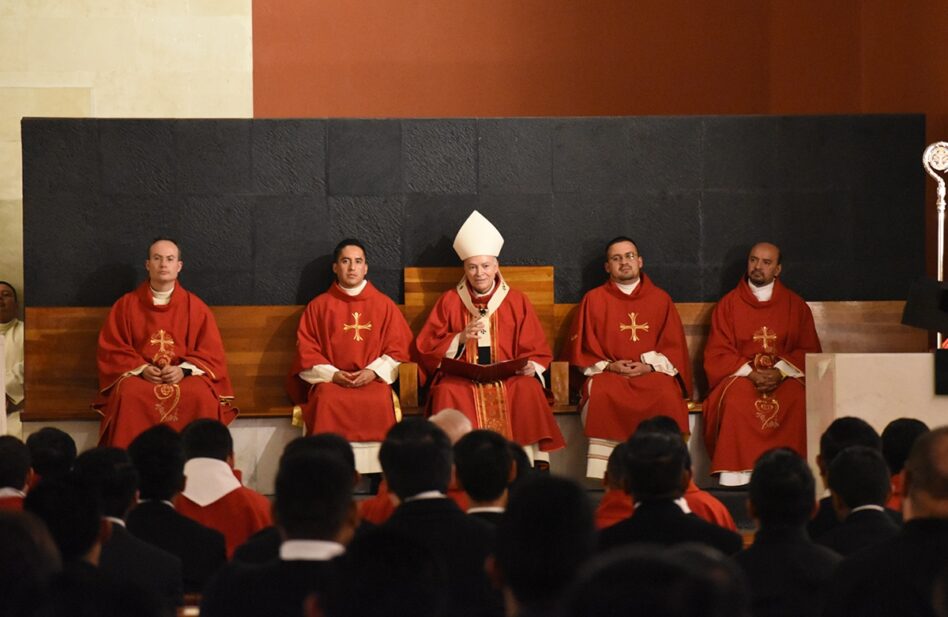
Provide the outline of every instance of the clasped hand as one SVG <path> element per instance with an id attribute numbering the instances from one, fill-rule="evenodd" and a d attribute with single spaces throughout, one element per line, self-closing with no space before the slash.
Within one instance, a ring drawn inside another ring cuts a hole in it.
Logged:
<path id="1" fill-rule="evenodd" d="M 376 379 L 377 375 L 372 369 L 363 369 L 358 371 L 344 371 L 340 370 L 335 372 L 332 378 L 332 382 L 343 387 L 355 388 L 364 386 Z"/>
<path id="2" fill-rule="evenodd" d="M 752 382 L 759 393 L 764 394 L 768 394 L 776 389 L 784 379 L 783 374 L 777 369 L 766 369 L 754 370 L 747 376 Z"/>
<path id="3" fill-rule="evenodd" d="M 166 365 L 160 368 L 153 365 L 147 365 L 141 372 L 142 378 L 151 383 L 156 384 L 178 384 L 184 377 L 184 373 L 182 367 L 175 365 Z"/>
<path id="4" fill-rule="evenodd" d="M 609 363 L 606 367 L 605 371 L 613 372 L 623 376 L 631 377 L 635 377 L 650 373 L 654 370 L 652 366 L 642 362 L 630 360 L 620 360 Z"/>

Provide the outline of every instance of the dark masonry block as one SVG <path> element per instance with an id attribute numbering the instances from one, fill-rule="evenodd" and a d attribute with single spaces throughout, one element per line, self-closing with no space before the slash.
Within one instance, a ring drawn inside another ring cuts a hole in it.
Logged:
<path id="1" fill-rule="evenodd" d="M 853 250 L 853 226 L 852 195 L 847 191 L 830 191 L 812 192 L 794 191 L 775 193 L 774 198 L 774 211 L 773 215 L 774 231 L 771 241 L 779 245 L 785 257 L 810 261 L 833 261 L 851 255 Z"/>
<path id="2" fill-rule="evenodd" d="M 903 187 L 914 186 L 924 191 L 924 182 L 929 181 L 922 167 L 921 158 L 926 146 L 925 131 L 925 117 L 921 115 L 867 115 L 850 117 L 853 125 L 852 136 L 851 170 L 848 175 L 850 183 L 859 182 L 853 188 L 864 188 L 869 185 L 877 187 Z"/>
<path id="3" fill-rule="evenodd" d="M 366 247 L 369 269 L 398 267 L 402 262 L 402 231 L 404 207 L 404 197 L 399 195 L 391 195 L 382 197 L 329 197 L 329 204 L 331 237 L 333 246 L 344 238 L 354 238 L 360 240 Z"/>
<path id="4" fill-rule="evenodd" d="M 36 194 L 67 190 L 97 194 L 101 189 L 99 162 L 99 133 L 97 121 L 93 120 L 24 118 L 21 122 L 23 153 L 23 194 Z"/>
<path id="5" fill-rule="evenodd" d="M 557 120 L 553 136 L 553 188 L 556 193 L 577 192 L 623 192 L 629 188 L 629 172 L 631 165 L 631 153 L 626 120 L 621 118 L 578 118 Z"/>
<path id="6" fill-rule="evenodd" d="M 412 266 L 447 266 L 461 263 L 452 247 L 457 231 L 470 214 L 479 204 L 477 197 L 473 195 L 410 195 L 406 196 L 403 227 L 403 263 Z"/>
<path id="7" fill-rule="evenodd" d="M 704 168 L 705 188 L 732 190 L 768 189 L 774 186 L 776 174 L 775 168 L 776 158 L 775 129 L 777 121 L 774 117 L 759 116 L 704 117 Z"/>
<path id="8" fill-rule="evenodd" d="M 746 251 L 739 255 L 735 250 L 725 265 L 715 265 L 702 267 L 700 275 L 701 281 L 701 302 L 715 302 L 734 289 L 746 271 Z"/>
<path id="9" fill-rule="evenodd" d="M 404 301 L 403 269 L 399 268 L 371 268 L 367 277 L 378 290 L 390 298 L 397 304 Z"/>
<path id="10" fill-rule="evenodd" d="M 405 185 L 409 192 L 424 193 L 474 194 L 477 188 L 477 133 L 475 120 L 454 119 L 450 120 L 402 120 L 403 141 L 402 146 L 402 156 Z"/>
<path id="11" fill-rule="evenodd" d="M 840 256 L 842 260 L 831 262 L 804 262 L 788 259 L 783 265 L 780 281 L 807 301 L 835 301 L 851 299 L 858 288 L 866 288 L 866 282 L 854 278 L 856 264 L 846 256 Z M 870 298 L 875 300 L 884 298 Z"/>
<path id="12" fill-rule="evenodd" d="M 628 138 L 630 150 L 628 177 L 629 188 L 634 191 L 663 191 L 693 189 L 700 189 L 703 185 L 702 151 L 703 129 L 703 119 L 696 117 L 644 117 L 628 119 Z"/>
<path id="13" fill-rule="evenodd" d="M 314 194 L 325 193 L 326 143 L 326 123 L 319 120 L 254 120 L 251 125 L 253 180 L 254 193 L 275 195 L 286 194 Z"/>
<path id="14" fill-rule="evenodd" d="M 695 265 L 700 261 L 700 196 L 699 192 L 677 193 L 636 193 L 626 194 L 625 201 L 626 227 L 639 244 L 639 251 L 647 263 Z"/>
<path id="15" fill-rule="evenodd" d="M 478 188 L 481 193 L 549 193 L 552 189 L 552 121 L 540 119 L 486 119 L 477 121 L 478 135 Z"/>
<path id="16" fill-rule="evenodd" d="M 258 277 L 276 276 L 289 270 L 297 284 L 302 270 L 313 260 L 327 255 L 332 249 L 333 241 L 329 233 L 329 210 L 326 197 L 321 195 L 293 196 L 259 196 L 253 198 L 253 239 L 255 271 Z M 255 288 L 255 295 L 260 296 L 260 289 Z"/>
<path id="17" fill-rule="evenodd" d="M 632 228 L 628 217 L 626 195 L 614 193 L 573 193 L 554 195 L 553 206 L 553 256 L 556 267 L 569 266 L 603 271 L 605 244 L 617 235 L 625 235 L 636 239 L 638 230 Z"/>
<path id="18" fill-rule="evenodd" d="M 328 192 L 332 195 L 380 195 L 402 192 L 402 126 L 399 120 L 328 120 Z"/>
<path id="19" fill-rule="evenodd" d="M 186 196 L 178 213 L 178 224 L 180 231 L 181 258 L 185 268 L 193 270 L 242 271 L 252 272 L 253 266 L 253 202 L 251 197 L 228 195 Z M 249 296 L 235 296 L 236 300 Z M 244 300 L 235 303 L 239 304 L 248 302 Z"/>
<path id="20" fill-rule="evenodd" d="M 774 183 L 775 188 L 802 191 L 836 190 L 844 188 L 853 171 L 858 156 L 853 137 L 854 117 L 840 116 L 789 116 L 775 118 L 775 145 L 776 157 Z"/>
<path id="21" fill-rule="evenodd" d="M 702 227 L 701 264 L 706 267 L 711 266 L 725 265 L 736 258 L 745 260 L 751 245 L 761 241 L 774 241 L 773 212 L 773 194 L 766 192 L 741 192 L 705 191 L 702 195 L 701 213 Z"/>
<path id="22" fill-rule="evenodd" d="M 863 190 L 855 191 L 851 218 L 849 224 L 853 237 L 853 254 L 855 259 L 869 261 L 873 260 L 919 264 L 924 260 L 924 243 L 923 238 L 925 201 L 923 197 L 919 197 L 913 187 L 906 186 L 901 190 L 878 192 Z"/>
<path id="23" fill-rule="evenodd" d="M 553 244 L 554 229 L 556 225 L 553 215 L 552 196 L 548 194 L 523 194 L 521 195 L 479 195 L 477 210 L 487 218 L 499 231 L 504 238 L 504 243 L 500 257 L 501 264 L 520 265 L 554 265 Z"/>
<path id="24" fill-rule="evenodd" d="M 207 304 L 211 306 L 224 305 L 252 305 L 254 281 L 252 268 L 248 268 L 220 269 L 203 269 L 189 272 L 186 277 L 183 269 L 180 277 L 182 284 L 190 291 L 196 294 Z"/>
<path id="25" fill-rule="evenodd" d="M 150 120 L 104 120 L 99 122 L 99 139 L 102 170 L 102 189 L 105 193 L 145 195 L 152 194 L 169 194 L 175 191 L 175 155 L 174 121 Z"/>
<path id="26" fill-rule="evenodd" d="M 702 301 L 702 293 L 701 268 L 697 264 L 687 265 L 670 265 L 660 264 L 651 266 L 647 265 L 643 268 L 654 284 L 668 293 L 675 302 L 695 302 Z"/>
<path id="27" fill-rule="evenodd" d="M 586 291 L 604 282 L 605 274 L 600 267 L 599 271 L 572 266 L 557 266 L 554 275 L 554 294 L 556 303 L 578 303 Z"/>
<path id="28" fill-rule="evenodd" d="M 177 179 L 177 192 L 187 194 L 240 194 L 249 193 L 253 187 L 253 176 L 251 167 L 250 120 L 179 120 L 174 122 L 175 132 L 175 148 Z"/>

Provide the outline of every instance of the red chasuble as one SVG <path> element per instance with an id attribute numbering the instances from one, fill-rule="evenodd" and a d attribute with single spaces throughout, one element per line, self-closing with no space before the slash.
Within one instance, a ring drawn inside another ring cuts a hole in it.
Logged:
<path id="1" fill-rule="evenodd" d="M 746 278 L 742 278 L 736 288 L 723 297 L 714 309 L 710 332 L 704 356 L 704 366 L 711 391 L 703 405 L 705 440 L 711 459 L 711 473 L 726 471 L 751 471 L 757 458 L 766 450 L 776 447 L 790 447 L 802 456 L 806 456 L 805 380 L 788 378 L 770 395 L 761 396 L 748 378 L 732 376 L 740 367 L 749 363 L 753 366 L 770 367 L 783 360 L 803 373 L 805 353 L 819 353 L 821 348 L 810 309 L 802 299 L 776 279 L 771 300 L 759 302 L 749 288 Z"/>
<path id="2" fill-rule="evenodd" d="M 633 508 L 631 496 L 622 489 L 610 488 L 605 491 L 595 512 L 595 524 L 597 529 L 604 529 L 630 517 L 633 513 Z"/>
<path id="3" fill-rule="evenodd" d="M 348 388 L 329 382 L 311 385 L 301 380 L 297 373 L 317 365 L 331 365 L 343 371 L 359 371 L 384 354 L 399 362 L 407 361 L 412 333 L 400 309 L 368 281 L 365 287 L 356 297 L 346 294 L 336 283 L 309 303 L 301 319 L 297 333 L 297 358 L 288 381 L 288 392 L 295 403 L 305 404 L 303 413 L 307 434 L 335 432 L 354 442 L 382 442 L 387 431 L 397 420 L 397 400 L 390 386 L 379 378 L 360 388 Z"/>
<path id="4" fill-rule="evenodd" d="M 174 501 L 176 510 L 181 514 L 190 518 L 205 526 L 219 531 L 225 536 L 227 557 L 230 559 L 235 549 L 244 543 L 250 536 L 264 528 L 272 525 L 271 504 L 266 497 L 242 485 L 214 502 L 202 507 L 181 494 L 177 495 Z"/>
<path id="5" fill-rule="evenodd" d="M 213 314 L 203 301 L 177 283 L 168 305 L 154 306 L 148 281 L 123 296 L 113 306 L 99 336 L 97 358 L 101 396 L 92 404 L 103 416 L 100 428 L 100 444 L 125 448 L 140 433 L 158 423 L 167 423 L 178 432 L 196 418 L 212 418 L 228 424 L 238 411 L 229 404 L 234 395 L 228 375 L 224 348 Z M 204 371 L 205 375 L 185 377 L 179 384 L 153 384 L 138 376 L 125 374 L 145 364 L 159 366 L 178 365 L 186 361 Z"/>
<path id="6" fill-rule="evenodd" d="M 481 384 L 437 370 L 456 335 L 461 332 L 471 320 L 479 319 L 483 309 L 490 324 L 490 362 L 527 358 L 548 369 L 552 355 L 539 319 L 525 295 L 513 289 L 498 275 L 493 292 L 487 297 L 472 299 L 472 292 L 465 279 L 438 299 L 414 344 L 413 355 L 419 366 L 422 379 L 431 379 L 427 410 L 429 414 L 445 408 L 455 408 L 466 414 L 474 427 L 493 430 L 522 445 L 539 444 L 540 450 L 549 451 L 564 447 L 565 443 L 540 382 L 533 376 L 515 376 L 502 381 Z M 478 350 L 474 341 L 469 341 L 459 359 L 474 363 L 478 362 Z"/>
<path id="7" fill-rule="evenodd" d="M 571 327 L 569 340 L 564 350 L 565 359 L 572 365 L 583 369 L 601 361 L 640 360 L 643 353 L 652 351 L 664 354 L 679 372 L 678 378 L 658 371 L 632 378 L 605 371 L 587 378 L 583 386 L 580 407 L 588 403 L 585 432 L 588 437 L 624 442 L 635 430 L 641 421 L 657 415 L 668 415 L 676 420 L 683 434 L 689 434 L 688 410 L 685 398 L 691 389 L 690 363 L 681 319 L 669 295 L 655 285 L 642 272 L 640 284 L 627 296 L 611 280 L 587 293 L 579 306 Z"/>

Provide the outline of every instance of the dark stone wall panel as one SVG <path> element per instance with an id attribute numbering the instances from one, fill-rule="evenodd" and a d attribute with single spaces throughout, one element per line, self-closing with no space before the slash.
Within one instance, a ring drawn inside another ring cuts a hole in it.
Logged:
<path id="1" fill-rule="evenodd" d="M 578 118 L 559 120 L 555 125 L 553 137 L 553 186 L 555 192 L 625 192 L 629 187 L 629 170 L 631 166 L 631 154 L 626 120 L 619 118 Z"/>
<path id="2" fill-rule="evenodd" d="M 258 194 L 324 194 L 326 190 L 326 122 L 312 120 L 258 120 L 251 125 L 253 180 L 253 191 Z"/>
<path id="3" fill-rule="evenodd" d="M 702 156 L 703 122 L 701 118 L 669 118 L 656 117 L 628 119 L 627 126 L 630 152 L 628 174 L 628 182 L 631 189 L 638 191 L 663 191 L 692 189 L 697 190 L 703 187 L 703 163 Z"/>
<path id="4" fill-rule="evenodd" d="M 533 119 L 495 119 L 478 121 L 478 187 L 480 193 L 532 193 L 549 194 L 552 189 L 552 121 Z"/>
<path id="5" fill-rule="evenodd" d="M 707 117 L 704 122 L 703 164 L 705 187 L 711 189 L 739 190 L 756 189 L 769 189 L 775 185 L 777 173 L 775 168 L 777 159 L 775 138 L 777 118 L 765 116 L 729 117 Z"/>
<path id="6" fill-rule="evenodd" d="M 403 188 L 402 175 L 402 127 L 400 122 L 380 120 L 329 120 L 328 125 L 328 192 L 333 195 L 382 195 L 401 192 Z"/>
<path id="7" fill-rule="evenodd" d="M 420 193 L 447 193 L 472 194 L 476 192 L 477 180 L 477 138 L 475 120 L 405 120 L 402 125 L 402 156 L 405 185 L 408 191 Z"/>
<path id="8" fill-rule="evenodd" d="M 141 195 L 158 194 L 173 194 L 176 190 L 174 123 L 143 120 L 102 120 L 99 125 L 100 153 L 89 152 L 87 156 L 101 156 L 102 189 L 104 193 Z"/>
<path id="9" fill-rule="evenodd" d="M 175 155 L 178 192 L 186 194 L 218 194 L 249 193 L 253 185 L 253 175 L 251 167 L 250 132 L 251 123 L 222 120 L 180 120 L 175 122 Z"/>
<path id="10" fill-rule="evenodd" d="M 21 130 L 23 149 L 23 190 L 32 194 L 38 194 L 68 190 L 92 194 L 100 193 L 101 187 L 98 157 L 89 154 L 99 152 L 99 120 L 53 119 L 39 121 L 27 118 L 21 121 Z"/>

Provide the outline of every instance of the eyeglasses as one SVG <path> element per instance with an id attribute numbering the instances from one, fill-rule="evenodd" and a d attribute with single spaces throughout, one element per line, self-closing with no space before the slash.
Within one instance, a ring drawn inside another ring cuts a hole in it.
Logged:
<path id="1" fill-rule="evenodd" d="M 613 255 L 609 260 L 615 263 L 621 263 L 624 261 L 633 261 L 639 256 L 635 253 L 631 252 L 624 255 Z"/>

